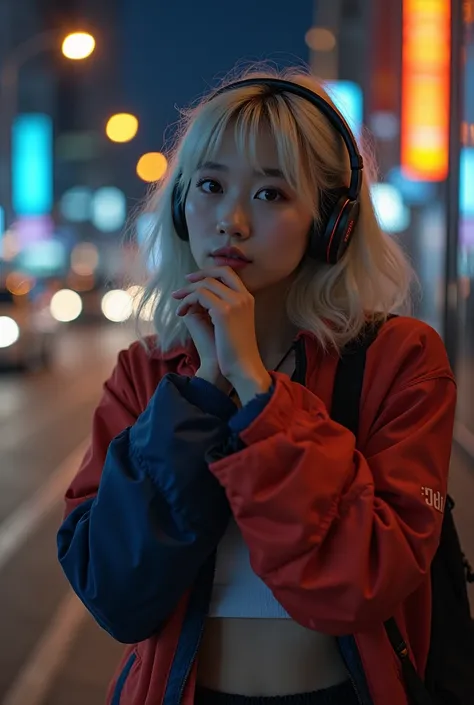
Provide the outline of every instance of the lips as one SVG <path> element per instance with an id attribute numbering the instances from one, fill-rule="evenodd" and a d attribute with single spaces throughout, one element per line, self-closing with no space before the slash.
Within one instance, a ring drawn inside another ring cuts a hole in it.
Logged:
<path id="1" fill-rule="evenodd" d="M 237 248 L 232 247 L 230 248 L 221 248 L 211 253 L 212 257 L 217 258 L 235 260 L 241 261 L 247 263 L 252 262 Z"/>

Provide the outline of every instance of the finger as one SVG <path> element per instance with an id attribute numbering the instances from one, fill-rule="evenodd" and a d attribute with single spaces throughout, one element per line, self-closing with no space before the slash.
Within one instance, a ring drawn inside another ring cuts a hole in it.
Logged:
<path id="1" fill-rule="evenodd" d="M 231 267 L 225 266 L 227 267 L 217 267 L 205 268 L 197 272 L 186 275 L 186 279 L 190 281 L 198 281 L 207 278 L 213 278 L 222 282 L 235 291 L 242 291 L 246 289 L 241 279 Z"/>
<path id="2" fill-rule="evenodd" d="M 180 303 L 176 310 L 176 313 L 179 317 L 194 316 L 201 318 L 211 318 L 210 308 L 199 303 L 194 293 L 193 293 Z"/>
<path id="3" fill-rule="evenodd" d="M 198 313 L 199 307 L 201 308 L 197 300 L 195 293 L 186 295 L 176 309 L 176 315 L 182 317 L 188 315 L 189 312 Z"/>
<path id="4" fill-rule="evenodd" d="M 187 315 L 183 311 L 189 312 L 190 306 L 198 304 L 207 311 L 211 312 L 212 310 L 217 311 L 221 309 L 224 302 L 217 296 L 215 294 L 208 290 L 202 288 L 194 291 L 187 295 L 181 302 L 177 308 L 176 313 L 179 316 Z"/>
<path id="5" fill-rule="evenodd" d="M 172 293 L 172 296 L 177 299 L 184 299 L 184 297 L 195 291 L 203 289 L 209 290 L 228 303 L 235 303 L 236 299 L 236 293 L 240 293 L 230 288 L 225 284 L 212 277 L 207 277 L 196 282 L 194 282 L 183 288 Z"/>
<path id="6" fill-rule="evenodd" d="M 191 291 L 186 287 L 183 288 L 175 291 L 174 290 L 171 294 L 173 298 L 178 300 L 182 299 Z"/>

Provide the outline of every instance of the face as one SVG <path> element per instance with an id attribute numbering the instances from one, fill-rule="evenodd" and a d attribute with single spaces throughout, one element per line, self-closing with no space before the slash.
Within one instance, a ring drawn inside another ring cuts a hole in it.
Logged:
<path id="1" fill-rule="evenodd" d="M 193 176 L 185 204 L 185 212 L 190 238 L 190 248 L 199 268 L 220 265 L 232 266 L 252 294 L 289 280 L 303 258 L 307 245 L 308 234 L 312 218 L 311 212 L 285 180 L 279 167 L 276 146 L 270 135 L 262 132 L 258 140 L 258 162 L 262 171 L 255 172 L 246 155 L 238 152 L 232 130 L 227 130 L 220 147 L 211 162 L 201 165 Z M 223 248 L 236 248 L 248 261 L 221 258 L 212 254 Z"/>

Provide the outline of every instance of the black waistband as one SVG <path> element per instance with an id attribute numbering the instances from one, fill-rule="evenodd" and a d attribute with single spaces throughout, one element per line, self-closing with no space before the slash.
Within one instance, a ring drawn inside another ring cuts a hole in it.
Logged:
<path id="1" fill-rule="evenodd" d="M 255 697 L 224 693 L 211 690 L 200 686 L 196 686 L 195 705 L 358 705 L 358 700 L 351 683 L 348 681 L 327 689 L 304 693 L 283 696 Z"/>

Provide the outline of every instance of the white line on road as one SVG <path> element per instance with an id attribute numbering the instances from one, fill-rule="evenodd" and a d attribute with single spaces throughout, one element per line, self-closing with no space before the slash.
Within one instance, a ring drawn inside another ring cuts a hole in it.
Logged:
<path id="1" fill-rule="evenodd" d="M 56 676 L 67 657 L 70 646 L 84 620 L 86 613 L 84 608 L 74 593 L 69 591 L 57 610 L 49 626 L 36 646 L 29 659 L 23 667 L 14 683 L 3 699 L 2 705 L 42 705 Z"/>
<path id="2" fill-rule="evenodd" d="M 49 478 L 31 497 L 22 504 L 6 519 L 0 525 L 0 570 L 24 542 L 43 518 L 63 496 L 67 488 L 77 471 L 87 447 L 88 441 L 84 441 L 70 453 Z"/>
<path id="3" fill-rule="evenodd" d="M 43 432 L 59 418 L 71 409 L 71 399 L 76 409 L 85 402 L 94 400 L 97 395 L 97 383 L 95 379 L 85 379 L 81 377 L 57 397 L 54 404 L 45 406 L 40 412 L 35 412 L 31 418 L 26 413 L 22 422 L 19 421 L 18 415 L 10 416 L 9 420 L 0 426 L 0 449 L 1 453 L 14 450 L 35 436 Z"/>

